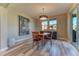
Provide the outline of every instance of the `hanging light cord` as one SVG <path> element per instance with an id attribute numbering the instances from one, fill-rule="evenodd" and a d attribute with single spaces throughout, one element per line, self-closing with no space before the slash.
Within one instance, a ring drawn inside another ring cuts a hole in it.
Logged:
<path id="1" fill-rule="evenodd" d="M 44 7 L 43 9 L 43 15 L 44 13 Z"/>

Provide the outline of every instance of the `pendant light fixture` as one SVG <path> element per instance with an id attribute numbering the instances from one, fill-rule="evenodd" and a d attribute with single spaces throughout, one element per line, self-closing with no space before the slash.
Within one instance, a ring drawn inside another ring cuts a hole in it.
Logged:
<path id="1" fill-rule="evenodd" d="M 40 18 L 39 16 L 40 20 L 47 20 L 49 18 L 47 17 L 49 16 L 45 15 L 44 8 L 42 9 L 43 11 L 43 13 L 44 14 L 40 15 Z"/>

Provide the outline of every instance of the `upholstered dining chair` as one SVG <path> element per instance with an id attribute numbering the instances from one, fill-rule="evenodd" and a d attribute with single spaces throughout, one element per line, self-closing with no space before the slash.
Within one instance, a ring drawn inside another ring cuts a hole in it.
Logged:
<path id="1" fill-rule="evenodd" d="M 33 42 L 33 46 L 38 45 L 39 45 L 40 41 L 40 40 L 38 36 L 39 32 L 32 32 L 32 36 Z"/>
<path id="2" fill-rule="evenodd" d="M 56 40 L 57 38 L 57 32 L 55 31 L 53 31 L 52 35 L 52 39 Z"/>

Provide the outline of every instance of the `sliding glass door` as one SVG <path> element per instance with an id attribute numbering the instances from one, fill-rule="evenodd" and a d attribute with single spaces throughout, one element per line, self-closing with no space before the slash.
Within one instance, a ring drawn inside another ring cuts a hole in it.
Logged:
<path id="1" fill-rule="evenodd" d="M 72 31 L 72 42 L 76 42 L 76 38 L 77 26 L 77 17 L 75 13 L 73 16 L 72 14 L 72 22 L 73 26 Z"/>

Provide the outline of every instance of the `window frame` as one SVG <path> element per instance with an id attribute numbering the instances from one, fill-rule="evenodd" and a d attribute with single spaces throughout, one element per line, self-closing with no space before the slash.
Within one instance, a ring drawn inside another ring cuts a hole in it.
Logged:
<path id="1" fill-rule="evenodd" d="M 50 21 L 55 20 L 56 20 L 56 32 L 57 30 L 57 18 L 52 18 L 54 19 L 48 19 L 50 20 L 46 19 L 48 20 L 42 20 L 41 24 L 42 26 L 40 27 L 44 26 L 42 24 L 42 22 L 47 21 L 47 27 L 50 26 Z M 41 29 L 44 30 L 46 29 Z M 50 30 L 49 28 L 48 30 Z"/>
<path id="2" fill-rule="evenodd" d="M 73 21 L 74 17 L 77 17 L 76 14 L 73 14 L 72 17 L 72 26 L 73 24 L 72 29 L 75 30 L 73 29 L 74 25 L 73 23 L 74 19 Z M 77 26 L 77 22 L 76 23 L 76 28 Z M 75 20 L 77 21 L 77 19 Z"/>

